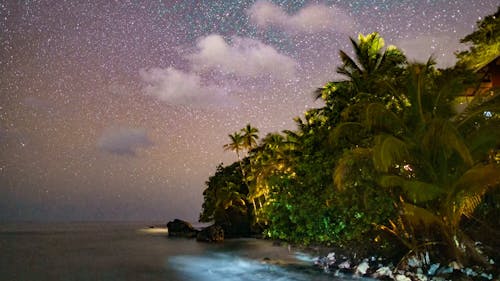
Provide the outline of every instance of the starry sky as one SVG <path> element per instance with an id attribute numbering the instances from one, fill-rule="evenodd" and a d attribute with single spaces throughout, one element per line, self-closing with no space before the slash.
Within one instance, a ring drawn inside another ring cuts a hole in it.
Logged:
<path id="1" fill-rule="evenodd" d="M 477 20 L 496 11 L 499 0 L 399 0 L 275 1 L 227 0 L 221 1 L 71 0 L 0 0 L 0 221 L 21 220 L 45 221 L 78 220 L 170 220 L 176 217 L 196 222 L 202 204 L 204 184 L 219 163 L 231 164 L 237 157 L 221 147 L 230 140 L 227 135 L 250 123 L 264 134 L 295 128 L 293 117 L 302 115 L 306 109 L 322 106 L 321 102 L 313 100 L 312 91 L 326 82 L 338 78 L 334 70 L 339 64 L 338 49 L 351 52 L 348 38 L 378 30 L 388 44 L 399 46 L 411 60 L 426 60 L 432 54 L 442 68 L 454 64 L 454 51 L 466 48 L 458 40 L 474 30 Z"/>

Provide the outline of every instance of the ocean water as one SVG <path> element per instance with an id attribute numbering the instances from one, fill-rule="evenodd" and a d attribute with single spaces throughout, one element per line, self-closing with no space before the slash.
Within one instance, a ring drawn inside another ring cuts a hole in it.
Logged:
<path id="1" fill-rule="evenodd" d="M 18 223 L 16 224 L 0 224 L 0 280 L 22 281 L 67 280 L 155 280 L 184 281 L 267 280 L 281 281 L 296 280 L 362 280 L 358 278 L 349 278 L 339 279 L 312 267 L 312 256 L 283 246 L 275 246 L 269 241 L 253 239 L 244 239 L 228 240 L 223 243 L 215 244 L 200 243 L 191 239 L 167 238 L 165 232 L 160 229 L 148 229 L 146 223 L 78 223 L 50 224 Z"/>

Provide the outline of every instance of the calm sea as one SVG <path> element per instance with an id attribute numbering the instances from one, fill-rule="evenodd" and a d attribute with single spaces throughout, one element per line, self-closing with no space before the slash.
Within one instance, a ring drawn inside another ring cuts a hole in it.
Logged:
<path id="1" fill-rule="evenodd" d="M 353 279 L 333 279 L 332 275 L 314 269 L 311 265 L 311 256 L 282 246 L 273 246 L 271 242 L 253 239 L 245 239 L 229 240 L 219 244 L 198 243 L 194 240 L 167 238 L 165 233 L 160 231 L 150 231 L 145 223 L 86 223 L 40 224 L 25 223 L 21 224 L 0 224 L 0 280 L 22 281 L 65 280 L 161 280 L 176 281 L 195 280 L 214 281 L 237 280 L 271 280 L 275 281 L 298 280 L 355 280 Z"/>

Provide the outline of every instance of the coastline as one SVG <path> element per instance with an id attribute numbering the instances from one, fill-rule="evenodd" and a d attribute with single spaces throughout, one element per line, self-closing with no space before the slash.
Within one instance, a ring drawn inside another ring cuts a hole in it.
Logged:
<path id="1" fill-rule="evenodd" d="M 450 261 L 446 264 L 431 260 L 428 251 L 416 254 L 407 254 L 401 260 L 397 260 L 370 253 L 352 246 L 348 248 L 322 245 L 305 245 L 290 243 L 286 241 L 269 239 L 259 235 L 252 235 L 243 237 L 232 237 L 218 241 L 202 240 L 198 239 L 199 243 L 238 243 L 238 239 L 252 239 L 269 241 L 273 247 L 287 248 L 300 262 L 295 264 L 288 261 L 266 257 L 260 257 L 259 262 L 280 266 L 302 266 L 306 264 L 313 270 L 322 271 L 326 274 L 341 278 L 361 277 L 366 278 L 372 278 L 376 280 L 419 281 L 433 280 L 437 281 L 450 280 L 475 280 L 480 281 L 497 280 L 499 271 L 495 267 L 495 261 L 490 259 L 491 268 L 480 266 L 465 267 L 454 261 Z M 166 231 L 170 237 L 181 237 L 189 239 L 197 239 L 193 235 L 182 236 L 177 233 L 171 234 L 166 226 Z M 214 226 L 209 225 L 196 230 L 201 233 L 204 229 Z M 362 249 L 365 245 L 359 245 Z"/>

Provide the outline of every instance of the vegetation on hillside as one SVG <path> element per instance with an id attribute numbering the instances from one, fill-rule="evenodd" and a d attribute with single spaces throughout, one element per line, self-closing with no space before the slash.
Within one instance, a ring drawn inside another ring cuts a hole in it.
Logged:
<path id="1" fill-rule="evenodd" d="M 389 253 L 400 255 L 410 252 L 439 250 L 443 258 L 463 263 L 487 263 L 475 246 L 471 228 L 484 225 L 493 214 L 498 214 L 498 188 L 500 184 L 500 162 L 498 156 L 500 145 L 500 92 L 498 88 L 472 98 L 464 109 L 458 110 L 457 103 L 468 89 L 476 89 L 480 79 L 474 72 L 478 66 L 490 61 L 495 54 L 483 56 L 486 49 L 499 55 L 498 40 L 499 20 L 498 12 L 478 23 L 479 29 L 462 40 L 473 44 L 469 51 L 459 54 L 457 66 L 447 69 L 437 69 L 432 58 L 423 63 L 409 63 L 402 51 L 393 46 L 386 46 L 377 32 L 351 39 L 355 57 L 340 50 L 341 65 L 337 70 L 344 80 L 329 82 L 315 92 L 316 97 L 324 101 L 324 107 L 309 110 L 301 117 L 296 118 L 297 129 L 268 134 L 258 141 L 258 130 L 250 125 L 231 135 L 225 148 L 236 152 L 238 161 L 228 166 L 219 166 L 215 174 L 207 182 L 200 222 L 214 221 L 231 229 L 249 225 L 245 230 L 261 231 L 266 237 L 304 244 L 318 244 L 348 247 L 356 244 L 358 250 Z M 489 229 L 498 230 L 498 218 Z"/>

